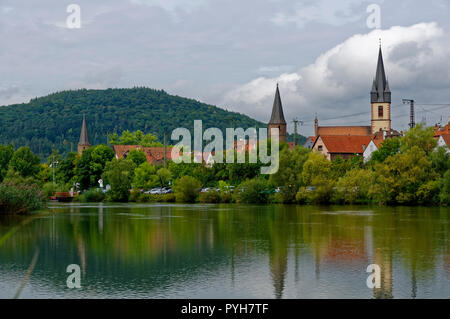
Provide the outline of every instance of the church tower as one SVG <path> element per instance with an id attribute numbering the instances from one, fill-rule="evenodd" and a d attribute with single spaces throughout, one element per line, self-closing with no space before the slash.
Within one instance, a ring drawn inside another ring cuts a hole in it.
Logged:
<path id="1" fill-rule="evenodd" d="M 287 126 L 284 116 L 281 99 L 279 89 L 277 84 L 276 92 L 270 121 L 268 124 L 269 133 L 269 138 L 271 138 L 271 128 L 278 128 L 279 130 L 279 140 L 285 142 L 286 142 Z"/>
<path id="2" fill-rule="evenodd" d="M 78 145 L 78 154 L 81 156 L 84 150 L 88 149 L 91 145 L 90 145 L 88 136 L 86 123 L 85 116 L 86 115 L 83 115 L 83 119 L 80 137 Z"/>
<path id="3" fill-rule="evenodd" d="M 373 82 L 371 93 L 371 130 L 373 135 L 380 130 L 385 131 L 391 131 L 391 92 L 389 87 L 389 83 L 386 77 L 383 60 L 382 53 L 381 45 L 380 44 L 377 68 L 376 72 L 376 76 Z"/>

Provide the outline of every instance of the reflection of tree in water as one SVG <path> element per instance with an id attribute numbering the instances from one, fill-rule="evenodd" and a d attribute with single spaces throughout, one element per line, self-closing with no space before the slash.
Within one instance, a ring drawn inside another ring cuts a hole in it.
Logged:
<path id="1" fill-rule="evenodd" d="M 131 287 L 134 279 L 139 278 L 146 280 L 146 291 L 151 291 L 172 282 L 195 280 L 197 275 L 203 276 L 205 268 L 210 273 L 221 270 L 224 263 L 230 265 L 231 281 L 240 284 L 239 260 L 255 254 L 267 256 L 270 272 L 271 296 L 281 298 L 286 297 L 286 286 L 292 287 L 288 275 L 288 260 L 291 250 L 295 256 L 295 283 L 299 280 L 299 260 L 307 262 L 316 269 L 304 274 L 319 281 L 320 270 L 333 272 L 335 268 L 348 269 L 350 264 L 364 272 L 369 263 L 379 264 L 382 269 L 382 288 L 373 290 L 374 298 L 393 298 L 394 292 L 393 265 L 406 264 L 401 269 L 410 270 L 410 282 L 408 295 L 414 298 L 420 290 L 424 276 L 434 277 L 435 273 L 431 271 L 442 258 L 448 258 L 448 243 L 446 237 L 449 232 L 448 210 L 400 208 L 375 208 L 372 215 L 356 212 L 334 211 L 330 208 L 318 208 L 302 206 L 222 206 L 226 209 L 197 206 L 160 205 L 144 208 L 136 206 L 117 208 L 102 207 L 80 208 L 75 205 L 68 218 L 66 214 L 70 208 L 52 210 L 56 215 L 51 219 L 38 219 L 26 225 L 6 242 L 0 251 L 0 262 L 13 259 L 26 265 L 32 257 L 34 244 L 38 241 L 41 249 L 40 263 L 45 263 L 46 272 L 62 270 L 62 276 L 66 275 L 61 264 L 80 263 L 84 273 L 109 277 L 120 280 L 124 286 Z M 22 222 L 22 218 L 0 219 L 0 234 Z M 370 237 L 370 250 L 363 243 Z"/>

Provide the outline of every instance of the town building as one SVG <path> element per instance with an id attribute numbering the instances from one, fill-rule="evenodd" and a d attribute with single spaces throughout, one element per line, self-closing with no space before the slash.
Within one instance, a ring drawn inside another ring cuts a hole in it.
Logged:
<path id="1" fill-rule="evenodd" d="M 80 137 L 77 150 L 78 150 L 78 154 L 81 156 L 84 150 L 88 149 L 91 145 L 89 141 L 88 135 L 86 122 L 85 115 L 83 115 L 82 127 L 81 130 Z"/>
<path id="2" fill-rule="evenodd" d="M 437 147 L 442 147 L 447 148 L 447 153 L 450 153 L 450 134 L 443 134 L 439 136 L 438 141 Z"/>

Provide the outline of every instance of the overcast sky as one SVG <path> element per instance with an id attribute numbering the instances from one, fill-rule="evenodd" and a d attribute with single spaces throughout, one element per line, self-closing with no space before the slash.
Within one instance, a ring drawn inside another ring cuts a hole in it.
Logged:
<path id="1" fill-rule="evenodd" d="M 450 103 L 450 0 L 372 0 L 368 1 L 354 0 L 136 0 L 0 0 L 0 105 L 25 102 L 31 98 L 66 89 L 147 86 L 247 114 L 267 123 L 270 116 L 275 86 L 279 82 L 286 118 L 292 132 L 292 118 L 297 117 L 305 122 L 299 133 L 306 135 L 313 133 L 313 119 L 316 112 L 322 125 L 370 125 L 369 93 L 375 72 L 379 41 L 381 37 L 387 74 L 392 92 L 393 127 L 399 130 L 406 129 L 409 121 L 409 108 L 401 103 L 401 98 L 413 98 L 418 103 L 416 121 L 426 118 L 428 124 L 435 124 L 443 115 L 445 122 L 450 114 L 450 107 L 423 104 Z M 81 9 L 81 29 L 67 28 L 67 7 L 77 3 Z M 370 29 L 365 21 L 371 15 L 365 11 L 370 4 L 378 4 L 381 9 L 381 29 Z"/>

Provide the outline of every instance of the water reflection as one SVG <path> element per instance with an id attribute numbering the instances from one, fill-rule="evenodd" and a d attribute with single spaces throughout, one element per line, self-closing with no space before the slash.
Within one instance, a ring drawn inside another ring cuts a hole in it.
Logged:
<path id="1" fill-rule="evenodd" d="M 34 271 L 22 293 L 22 297 L 104 297 L 235 298 L 405 298 L 450 298 L 450 263 L 448 239 L 450 210 L 446 208 L 364 208 L 350 207 L 345 209 L 296 206 L 178 205 L 167 204 L 143 205 L 71 205 L 53 205 L 48 211 L 34 217 L 4 217 L 0 219 L 0 237 L 10 234 L 0 248 L 0 298 L 11 298 L 25 275 L 37 246 L 40 252 Z M 74 263 L 80 265 L 82 272 L 82 290 L 69 290 L 66 286 L 66 266 Z M 381 265 L 381 288 L 371 290 L 366 287 L 367 266 L 373 263 Z"/>

